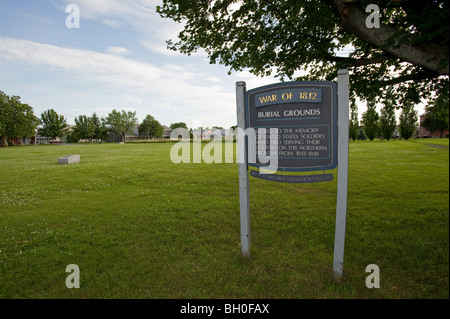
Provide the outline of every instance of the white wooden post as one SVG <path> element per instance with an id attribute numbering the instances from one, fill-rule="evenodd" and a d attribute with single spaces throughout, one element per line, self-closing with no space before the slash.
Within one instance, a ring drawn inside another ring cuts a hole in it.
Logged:
<path id="1" fill-rule="evenodd" d="M 241 245 L 241 252 L 243 257 L 250 257 L 250 218 L 249 195 L 249 185 L 248 162 L 248 154 L 246 138 L 244 134 L 240 134 L 240 139 L 238 133 L 238 151 L 243 154 L 238 154 L 240 159 L 238 164 L 239 170 L 239 187 L 240 209 L 240 223 Z M 238 130 L 245 131 L 245 102 L 246 82 L 240 81 L 236 83 L 236 94 L 237 116 L 237 120 Z"/>
<path id="2" fill-rule="evenodd" d="M 334 251 L 333 268 L 335 278 L 340 279 L 343 274 L 343 268 L 346 222 L 347 202 L 348 180 L 349 145 L 349 78 L 347 69 L 338 70 L 338 152 L 337 195 L 336 214 L 335 237 Z"/>

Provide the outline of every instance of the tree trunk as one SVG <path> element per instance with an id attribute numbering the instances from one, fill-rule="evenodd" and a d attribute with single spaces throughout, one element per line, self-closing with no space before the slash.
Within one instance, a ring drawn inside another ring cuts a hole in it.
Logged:
<path id="1" fill-rule="evenodd" d="M 327 0 L 334 8 L 340 19 L 341 27 L 357 36 L 366 42 L 384 51 L 389 55 L 394 56 L 402 60 L 422 67 L 438 75 L 449 75 L 449 63 L 442 63 L 443 60 L 448 59 L 448 47 L 435 44 L 414 45 L 412 39 L 413 35 L 404 33 L 401 37 L 397 37 L 398 31 L 388 26 L 381 24 L 380 28 L 367 28 L 366 23 L 367 13 L 362 10 L 358 1 L 350 0 Z M 388 40 L 395 40 L 395 43 L 388 45 Z M 403 40 L 400 43 L 399 39 Z"/>
<path id="2" fill-rule="evenodd" d="M 1 136 L 0 139 L 0 146 L 2 147 L 6 147 L 8 146 L 7 139 L 5 136 Z"/>

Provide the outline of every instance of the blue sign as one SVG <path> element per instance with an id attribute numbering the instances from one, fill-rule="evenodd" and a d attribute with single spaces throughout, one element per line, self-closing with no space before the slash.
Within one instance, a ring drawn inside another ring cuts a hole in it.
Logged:
<path id="1" fill-rule="evenodd" d="M 247 91 L 245 99 L 246 117 L 246 128 L 255 128 L 255 138 L 248 141 L 248 147 L 253 150 L 256 155 L 256 162 L 249 161 L 249 165 L 256 167 L 265 167 L 271 158 L 278 157 L 277 171 L 304 171 L 327 170 L 335 168 L 337 164 L 337 95 L 336 82 L 302 82 L 298 81 L 275 84 L 261 87 Z"/>

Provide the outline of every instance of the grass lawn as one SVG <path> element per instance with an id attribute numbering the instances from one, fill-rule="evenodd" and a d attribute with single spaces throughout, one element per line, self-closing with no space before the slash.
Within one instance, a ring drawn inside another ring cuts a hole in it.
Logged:
<path id="1" fill-rule="evenodd" d="M 343 280 L 335 283 L 332 269 L 337 181 L 313 184 L 283 184 L 250 178 L 251 237 L 251 258 L 247 260 L 240 257 L 238 164 L 175 164 L 170 161 L 171 143 L 31 146 L 0 148 L 0 298 L 328 298 L 449 298 L 449 139 L 426 139 L 406 141 L 350 142 L 348 209 Z M 66 289 L 66 267 L 71 263 L 80 267 L 80 289 Z M 380 289 L 368 289 L 365 284 L 369 263 L 380 267 Z M 81 154 L 81 164 L 57 165 L 57 158 L 69 154 Z"/>

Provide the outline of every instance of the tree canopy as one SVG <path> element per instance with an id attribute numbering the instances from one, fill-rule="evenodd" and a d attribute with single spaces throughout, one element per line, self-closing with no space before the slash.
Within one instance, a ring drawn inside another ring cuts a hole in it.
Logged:
<path id="1" fill-rule="evenodd" d="M 53 140 L 57 137 L 63 137 L 68 127 L 67 122 L 64 116 L 59 114 L 53 109 L 48 109 L 41 114 L 41 118 L 42 128 L 39 129 L 39 135 L 44 136 L 51 137 Z"/>
<path id="2" fill-rule="evenodd" d="M 420 124 L 430 132 L 440 132 L 440 137 L 444 137 L 443 136 L 444 131 L 449 129 L 449 101 L 448 97 L 438 96 L 431 101 L 427 106 L 424 120 Z"/>
<path id="3" fill-rule="evenodd" d="M 8 146 L 7 140 L 14 138 L 31 137 L 35 135 L 37 126 L 39 123 L 39 119 L 34 115 L 32 107 L 25 103 L 21 103 L 19 96 L 9 96 L 0 90 L 0 146 Z"/>
<path id="4" fill-rule="evenodd" d="M 350 109 L 349 130 L 349 137 L 353 140 L 357 140 L 360 129 L 359 125 L 358 108 L 354 99 L 353 98 L 350 104 Z"/>
<path id="5" fill-rule="evenodd" d="M 115 109 L 110 113 L 109 113 L 104 122 L 108 125 L 108 129 L 113 132 L 120 134 L 122 138 L 122 142 L 126 143 L 126 137 L 125 139 L 127 133 L 132 133 L 137 124 L 136 112 L 130 112 L 132 111 L 126 112 L 125 110 L 119 111 Z"/>
<path id="6" fill-rule="evenodd" d="M 203 48 L 208 55 L 211 63 L 220 63 L 236 71 L 247 69 L 253 74 L 261 76 L 272 75 L 293 80 L 334 80 L 338 69 L 347 67 L 350 72 L 351 93 L 365 100 L 377 98 L 382 103 L 384 90 L 389 89 L 396 97 L 397 106 L 409 101 L 417 104 L 423 98 L 429 98 L 433 93 L 449 95 L 444 86 L 449 82 L 449 1 L 395 0 L 362 1 L 358 0 L 324 0 L 320 1 L 298 0 L 225 0 L 209 1 L 187 0 L 164 0 L 157 10 L 161 17 L 168 18 L 183 24 L 184 28 L 178 35 L 178 40 L 167 40 L 169 48 L 189 55 Z M 379 28 L 366 24 L 367 20 L 378 13 L 380 21 Z M 376 4 L 380 11 L 366 11 L 368 4 Z"/>
<path id="7" fill-rule="evenodd" d="M 96 139 L 103 140 L 101 139 L 106 139 L 107 135 L 105 125 L 97 114 L 94 112 L 92 115 L 91 119 L 94 126 L 94 133 L 93 138 Z"/>
<path id="8" fill-rule="evenodd" d="M 181 122 L 175 122 L 177 123 L 173 123 L 170 125 L 170 129 L 173 130 L 177 128 L 183 128 L 187 130 L 188 128 L 186 124 L 187 123 Z"/>
<path id="9" fill-rule="evenodd" d="M 150 139 L 154 137 L 160 137 L 164 134 L 164 129 L 160 123 L 153 116 L 149 115 L 146 116 L 146 117 L 139 126 L 138 129 L 140 135 L 143 135 Z"/>
<path id="10" fill-rule="evenodd" d="M 410 103 L 408 104 L 407 102 L 407 104 L 403 106 L 402 111 L 399 117 L 399 124 L 400 136 L 406 140 L 413 136 L 413 135 L 416 130 L 416 126 L 418 118 L 418 116 L 417 111 L 414 110 L 414 106 Z"/>
<path id="11" fill-rule="evenodd" d="M 380 126 L 380 132 L 381 136 L 387 140 L 391 139 L 395 130 L 397 122 L 396 119 L 395 113 L 395 109 L 392 105 L 386 104 L 385 105 L 381 110 L 381 115 L 379 120 Z"/>
<path id="12" fill-rule="evenodd" d="M 374 102 L 372 101 L 368 101 L 367 106 L 367 111 L 362 115 L 364 127 L 364 131 L 368 139 L 372 141 L 377 136 L 379 125 L 378 127 L 379 116 L 376 110 L 376 106 Z"/>
<path id="13" fill-rule="evenodd" d="M 74 132 L 79 139 L 86 139 L 93 138 L 95 134 L 95 128 L 94 122 L 92 118 L 85 115 L 81 115 L 74 119 L 75 123 L 75 125 Z"/>
<path id="14" fill-rule="evenodd" d="M 94 112 L 91 117 L 85 115 L 81 115 L 74 119 L 75 125 L 72 131 L 68 137 L 68 141 L 76 143 L 81 139 L 88 139 L 92 142 L 94 140 L 98 141 L 104 139 L 106 139 L 107 135 L 105 124 L 95 112 Z"/>

